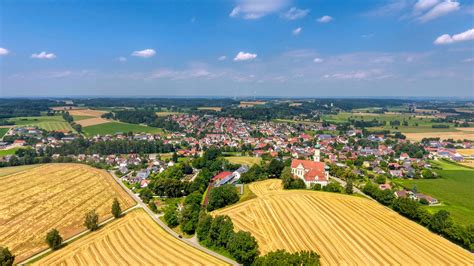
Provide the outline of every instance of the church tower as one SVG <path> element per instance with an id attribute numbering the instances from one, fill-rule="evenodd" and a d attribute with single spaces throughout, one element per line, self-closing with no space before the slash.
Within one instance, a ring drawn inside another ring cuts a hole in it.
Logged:
<path id="1" fill-rule="evenodd" d="M 320 162 L 320 145 L 318 144 L 316 144 L 314 153 L 313 160 L 316 162 Z"/>

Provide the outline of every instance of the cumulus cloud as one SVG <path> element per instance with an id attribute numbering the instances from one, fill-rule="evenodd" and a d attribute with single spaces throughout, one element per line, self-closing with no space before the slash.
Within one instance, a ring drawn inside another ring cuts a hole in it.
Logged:
<path id="1" fill-rule="evenodd" d="M 143 49 L 145 50 L 137 51 L 133 51 L 131 55 L 133 56 L 145 58 L 149 58 L 154 56 L 155 54 L 156 56 L 156 51 L 153 49 Z"/>
<path id="2" fill-rule="evenodd" d="M 317 19 L 318 22 L 323 23 L 328 23 L 332 21 L 334 19 L 330 16 L 326 15 L 324 16 L 323 16 Z"/>
<path id="3" fill-rule="evenodd" d="M 55 59 L 56 57 L 57 56 L 53 53 L 48 53 L 44 51 L 37 54 L 35 53 L 31 55 L 31 58 L 38 59 Z"/>
<path id="4" fill-rule="evenodd" d="M 447 34 L 444 34 L 438 37 L 434 42 L 434 44 L 440 45 L 461 42 L 465 41 L 474 40 L 474 28 L 473 28 L 458 34 L 451 35 Z"/>
<path id="5" fill-rule="evenodd" d="M 324 60 L 320 58 L 317 57 L 313 59 L 313 62 L 316 63 L 322 63 Z"/>
<path id="6" fill-rule="evenodd" d="M 454 1 L 450 0 L 446 0 L 438 4 L 417 19 L 421 22 L 426 22 L 448 14 L 458 10 L 460 9 L 460 5 L 459 2 Z"/>
<path id="7" fill-rule="evenodd" d="M 299 9 L 295 7 L 293 7 L 289 9 L 289 10 L 282 14 L 282 17 L 288 20 L 294 20 L 303 18 L 311 11 L 308 9 Z"/>
<path id="8" fill-rule="evenodd" d="M 257 54 L 249 53 L 240 51 L 234 58 L 233 60 L 236 61 L 246 61 L 255 59 L 257 56 Z"/>
<path id="9" fill-rule="evenodd" d="M 223 55 L 219 57 L 218 58 L 219 61 L 223 61 L 227 59 L 227 57 Z"/>
<path id="10" fill-rule="evenodd" d="M 292 31 L 293 36 L 294 35 L 299 35 L 301 33 L 302 29 L 303 28 L 299 27 L 295 29 Z"/>
<path id="11" fill-rule="evenodd" d="M 0 47 L 0 56 L 6 55 L 10 53 L 9 52 L 7 49 Z"/>
<path id="12" fill-rule="evenodd" d="M 240 17 L 244 19 L 258 19 L 270 14 L 277 12 L 281 10 L 287 6 L 290 0 L 261 0 L 257 1 L 253 0 L 238 0 L 236 6 L 232 10 L 228 16 L 235 18 Z"/>

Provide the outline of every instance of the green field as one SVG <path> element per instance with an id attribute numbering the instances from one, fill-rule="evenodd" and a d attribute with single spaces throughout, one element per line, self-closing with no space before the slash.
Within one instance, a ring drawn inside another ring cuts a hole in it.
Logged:
<path id="1" fill-rule="evenodd" d="M 6 150 L 0 150 L 0 156 L 3 156 L 15 154 L 15 153 L 19 148 L 20 147 L 15 147 L 17 148 L 14 148 Z"/>
<path id="2" fill-rule="evenodd" d="M 19 117 L 13 118 L 9 120 L 15 123 L 15 125 L 26 126 L 35 126 L 42 129 L 49 131 L 75 131 L 61 116 L 39 116 L 37 117 Z"/>
<path id="3" fill-rule="evenodd" d="M 335 115 L 325 115 L 321 118 L 325 121 L 333 123 L 338 123 L 347 122 L 349 118 L 355 120 L 359 120 L 370 121 L 374 119 L 381 121 L 388 121 L 384 127 L 371 127 L 367 129 L 371 130 L 382 130 L 399 131 L 403 133 L 414 133 L 437 132 L 453 132 L 457 131 L 453 124 L 445 123 L 431 122 L 432 118 L 416 116 L 415 114 L 407 113 L 380 114 L 368 113 L 358 113 L 342 112 Z M 389 125 L 390 121 L 394 121 L 396 120 L 400 121 L 401 125 L 396 127 Z M 441 125 L 446 125 L 451 126 L 448 128 L 432 128 L 432 124 Z M 408 126 L 403 126 L 403 122 L 404 120 L 408 122 Z"/>
<path id="4" fill-rule="evenodd" d="M 82 129 L 85 135 L 87 136 L 104 135 L 108 134 L 125 133 L 131 132 L 138 133 L 163 133 L 163 129 L 145 126 L 118 122 L 117 122 L 112 122 L 96 125 L 84 127 Z"/>
<path id="5" fill-rule="evenodd" d="M 261 162 L 261 158 L 257 157 L 245 156 L 233 156 L 229 157 L 224 157 L 225 159 L 234 164 L 241 164 L 251 166 L 255 164 L 259 164 Z"/>
<path id="6" fill-rule="evenodd" d="M 436 198 L 441 202 L 441 206 L 433 206 L 427 207 L 429 210 L 434 212 L 443 209 L 450 212 L 455 221 L 466 225 L 469 224 L 474 224 L 474 169 L 464 167 L 451 163 L 443 161 L 432 161 L 433 166 L 438 166 L 442 168 L 442 170 L 434 170 L 442 177 L 437 179 L 415 180 L 396 180 L 395 182 L 407 188 L 412 189 L 416 184 L 416 187 L 419 192 L 427 194 Z"/>
<path id="7" fill-rule="evenodd" d="M 9 128 L 0 128 L 0 138 L 1 138 L 8 132 Z"/>

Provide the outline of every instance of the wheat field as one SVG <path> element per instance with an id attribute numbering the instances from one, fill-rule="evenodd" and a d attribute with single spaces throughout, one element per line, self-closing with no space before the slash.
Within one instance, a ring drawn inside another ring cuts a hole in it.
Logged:
<path id="1" fill-rule="evenodd" d="M 214 215 L 229 215 L 232 219 L 236 229 L 248 231 L 257 239 L 262 254 L 279 249 L 284 249 L 291 252 L 302 250 L 313 250 L 320 254 L 322 265 L 474 265 L 474 256 L 467 251 L 443 238 L 430 232 L 425 228 L 405 218 L 374 201 L 359 197 L 323 192 L 296 190 L 281 190 L 281 181 L 272 179 L 251 184 L 250 188 L 259 197 L 215 212 Z"/>
<path id="2" fill-rule="evenodd" d="M 54 252 L 33 264 L 35 265 L 225 265 L 225 263 L 182 242 L 176 239 L 170 235 L 160 227 L 141 209 L 137 209 L 127 214 L 123 217 L 106 226 L 98 231 L 89 234 L 59 250 Z"/>
<path id="3" fill-rule="evenodd" d="M 111 205 L 114 197 L 118 199 L 123 209 L 133 206 L 134 202 L 106 171 L 79 164 L 48 164 L 10 174 L 0 177 L 0 244 L 9 248 L 16 257 L 15 262 L 19 262 L 46 248 L 45 239 L 46 233 L 53 228 L 58 229 L 63 238 L 66 239 L 84 230 L 83 221 L 86 212 L 95 209 L 99 215 L 101 221 L 111 217 Z"/>

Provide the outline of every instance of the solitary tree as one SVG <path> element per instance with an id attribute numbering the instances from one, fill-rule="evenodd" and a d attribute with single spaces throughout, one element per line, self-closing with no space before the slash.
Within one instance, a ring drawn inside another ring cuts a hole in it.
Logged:
<path id="1" fill-rule="evenodd" d="M 92 210 L 85 215 L 85 219 L 84 224 L 88 230 L 94 231 L 97 230 L 99 226 L 98 223 L 99 218 L 97 213 L 93 210 Z"/>
<path id="2" fill-rule="evenodd" d="M 9 266 L 13 265 L 13 262 L 15 258 L 15 256 L 11 254 L 11 253 L 8 248 L 9 247 L 0 247 L 0 265 L 5 266 Z"/>
<path id="3" fill-rule="evenodd" d="M 353 184 L 352 179 L 348 179 L 346 185 L 345 190 L 346 194 L 353 194 Z"/>
<path id="4" fill-rule="evenodd" d="M 119 218 L 121 214 L 122 211 L 120 205 L 119 200 L 118 202 L 117 198 L 114 198 L 114 200 L 112 204 L 112 213 L 115 218 Z"/>
<path id="5" fill-rule="evenodd" d="M 58 249 L 61 245 L 63 240 L 57 229 L 53 229 L 49 231 L 46 236 L 46 242 L 50 248 L 54 250 Z"/>

